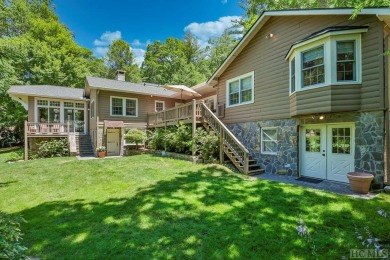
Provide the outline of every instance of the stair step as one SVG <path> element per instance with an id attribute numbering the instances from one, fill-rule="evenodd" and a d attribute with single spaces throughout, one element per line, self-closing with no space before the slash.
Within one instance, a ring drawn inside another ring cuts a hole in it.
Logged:
<path id="1" fill-rule="evenodd" d="M 259 170 L 248 171 L 248 175 L 255 175 L 259 174 L 264 173 L 265 170 L 263 169 L 257 169 Z"/>

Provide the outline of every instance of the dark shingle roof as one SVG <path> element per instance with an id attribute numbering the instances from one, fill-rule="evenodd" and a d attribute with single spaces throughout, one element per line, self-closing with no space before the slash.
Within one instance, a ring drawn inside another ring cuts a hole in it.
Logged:
<path id="1" fill-rule="evenodd" d="M 353 30 L 360 29 L 367 29 L 370 27 L 368 26 L 334 26 L 332 27 L 327 27 L 313 33 L 296 42 L 291 45 L 286 55 L 285 54 L 285 58 L 288 56 L 291 50 L 294 46 L 298 44 L 309 40 L 316 37 L 330 32 L 341 31 Z"/>
<path id="2" fill-rule="evenodd" d="M 89 85 L 94 88 L 119 91 L 135 93 L 151 95 L 166 96 L 168 97 L 178 93 L 171 91 L 165 89 L 161 86 L 153 84 L 147 83 L 135 83 L 127 82 L 116 80 L 87 76 L 86 79 Z"/>
<path id="3" fill-rule="evenodd" d="M 20 86 L 11 86 L 7 93 L 12 94 L 19 94 L 31 96 L 37 96 L 46 97 L 61 98 L 77 100 L 80 99 L 84 99 L 84 89 L 65 87 L 60 86 L 42 85 L 24 85 Z"/>
<path id="4" fill-rule="evenodd" d="M 340 31 L 352 30 L 359 29 L 367 29 L 370 27 L 368 26 L 336 26 L 332 27 L 327 27 L 311 34 L 299 41 L 294 43 L 295 44 L 297 44 L 308 40 L 327 33 L 329 32 Z"/>

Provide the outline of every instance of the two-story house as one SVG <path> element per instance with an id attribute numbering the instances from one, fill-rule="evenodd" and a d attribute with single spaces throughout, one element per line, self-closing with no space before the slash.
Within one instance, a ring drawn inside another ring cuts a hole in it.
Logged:
<path id="1" fill-rule="evenodd" d="M 362 10 L 356 18 L 351 19 L 353 9 L 329 9 L 265 11 L 224 62 L 215 72 L 208 82 L 217 89 L 218 104 L 225 104 L 225 116 L 222 121 L 246 147 L 254 158 L 265 167 L 265 171 L 275 173 L 282 170 L 287 171 L 291 175 L 299 175 L 348 183 L 346 173 L 356 171 L 375 173 L 375 183 L 383 184 L 388 170 L 387 158 L 388 154 L 389 102 L 389 56 L 384 53 L 389 50 L 390 20 L 390 8 L 370 8 Z"/>

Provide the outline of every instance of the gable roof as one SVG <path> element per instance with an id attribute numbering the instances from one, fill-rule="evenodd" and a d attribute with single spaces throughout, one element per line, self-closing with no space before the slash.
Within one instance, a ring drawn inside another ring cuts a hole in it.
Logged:
<path id="1" fill-rule="evenodd" d="M 43 85 L 21 85 L 17 86 L 11 86 L 7 92 L 11 95 L 35 96 L 44 97 L 57 98 L 77 100 L 85 100 L 84 93 L 84 89 L 65 87 L 61 86 Z"/>
<path id="2" fill-rule="evenodd" d="M 308 15 L 315 16 L 348 15 L 353 15 L 355 9 L 351 8 L 329 8 L 327 9 L 302 9 L 265 11 L 261 13 L 258 19 L 250 29 L 243 37 L 224 61 L 213 74 L 207 82 L 208 84 L 215 85 L 218 79 L 234 60 L 249 43 L 267 22 L 271 17 L 282 16 L 304 16 Z M 390 8 L 386 7 L 381 8 L 366 8 L 360 11 L 358 15 L 376 15 L 378 19 L 387 23 L 390 24 Z"/>
<path id="3" fill-rule="evenodd" d="M 134 83 L 117 80 L 108 79 L 90 76 L 86 76 L 86 80 L 88 84 L 91 88 L 108 90 L 134 93 L 148 95 L 153 95 L 166 97 L 170 97 L 176 94 L 176 92 L 170 91 L 165 89 L 161 86 L 155 84 L 147 83 Z"/>

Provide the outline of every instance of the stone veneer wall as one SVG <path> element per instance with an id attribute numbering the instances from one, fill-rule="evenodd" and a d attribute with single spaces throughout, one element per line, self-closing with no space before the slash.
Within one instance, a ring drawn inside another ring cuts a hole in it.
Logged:
<path id="1" fill-rule="evenodd" d="M 227 126 L 237 138 L 247 147 L 250 152 L 252 157 L 258 161 L 258 163 L 264 167 L 266 173 L 285 173 L 289 175 L 298 175 L 298 125 L 309 124 L 321 124 L 351 122 L 355 122 L 355 171 L 374 173 L 375 177 L 374 184 L 383 184 L 384 174 L 384 115 L 383 111 L 376 111 L 374 112 L 361 112 L 340 113 L 326 114 L 324 119 L 320 121 L 319 116 L 308 116 L 295 119 L 273 120 L 232 124 Z M 261 154 L 261 127 L 277 127 L 278 152 L 277 155 L 267 155 Z"/>
<path id="2" fill-rule="evenodd" d="M 251 156 L 264 168 L 266 173 L 281 173 L 289 175 L 297 175 L 298 169 L 298 164 L 297 127 L 296 119 L 286 119 L 284 120 L 273 120 L 243 123 L 228 125 L 228 127 L 232 132 L 244 145 L 250 152 Z M 261 127 L 277 127 L 278 153 L 275 155 L 266 155 L 261 153 Z"/>

